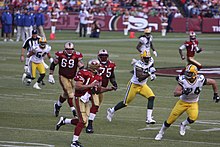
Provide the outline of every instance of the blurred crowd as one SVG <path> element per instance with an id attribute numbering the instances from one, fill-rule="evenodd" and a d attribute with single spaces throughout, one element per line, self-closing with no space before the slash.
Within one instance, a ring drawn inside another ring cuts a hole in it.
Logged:
<path id="1" fill-rule="evenodd" d="M 91 9 L 94 15 L 103 16 L 121 15 L 127 10 L 129 10 L 131 15 L 134 16 L 148 17 L 149 16 L 159 16 L 163 13 L 168 13 L 171 11 L 175 11 L 176 14 L 175 17 L 182 17 L 182 15 L 188 17 L 215 17 L 219 17 L 220 4 L 219 0 L 176 0 L 174 4 L 174 0 L 5 0 L 4 5 L 8 5 L 9 7 L 13 7 L 13 9 L 18 10 L 26 8 L 31 11 L 38 10 L 40 7 L 44 13 L 50 12 L 54 6 L 59 11 L 61 15 L 64 14 L 72 14 L 77 13 L 81 10 L 85 8 L 87 9 Z M 180 7 L 183 6 L 184 11 L 180 11 L 176 5 L 179 1 Z"/>

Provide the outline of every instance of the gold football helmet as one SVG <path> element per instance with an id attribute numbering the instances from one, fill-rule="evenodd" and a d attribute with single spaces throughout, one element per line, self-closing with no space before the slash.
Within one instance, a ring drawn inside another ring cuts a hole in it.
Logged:
<path id="1" fill-rule="evenodd" d="M 71 56 L 74 52 L 74 44 L 71 42 L 66 42 L 64 46 L 65 50 L 64 48 L 64 53 L 68 55 L 69 56 Z"/>
<path id="2" fill-rule="evenodd" d="M 43 49 L 46 47 L 47 41 L 45 37 L 41 37 L 39 40 L 40 47 Z"/>
<path id="3" fill-rule="evenodd" d="M 146 50 L 140 54 L 140 56 L 143 62 L 144 61 L 146 63 L 148 63 L 150 59 L 151 56 L 150 51 L 146 51 Z"/>
<path id="4" fill-rule="evenodd" d="M 100 66 L 100 61 L 97 59 L 92 59 L 88 61 L 87 66 L 88 69 L 94 72 L 98 72 L 97 71 Z"/>
<path id="5" fill-rule="evenodd" d="M 192 64 L 188 64 L 190 65 L 187 65 L 185 72 L 185 75 L 187 79 L 195 79 L 198 73 L 198 70 L 196 66 Z"/>

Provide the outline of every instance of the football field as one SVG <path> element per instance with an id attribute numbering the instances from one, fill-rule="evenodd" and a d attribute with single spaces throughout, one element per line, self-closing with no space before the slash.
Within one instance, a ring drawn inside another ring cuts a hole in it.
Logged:
<path id="1" fill-rule="evenodd" d="M 73 41 L 75 45 L 76 50 L 83 54 L 85 63 L 92 58 L 96 58 L 97 54 L 100 49 L 107 49 L 110 55 L 110 59 L 116 63 L 117 67 L 115 72 L 118 85 L 118 91 L 108 92 L 104 94 L 104 101 L 98 113 L 94 123 L 94 134 L 86 134 L 84 129 L 79 140 L 85 147 L 157 147 L 161 146 L 170 147 L 193 147 L 197 146 L 202 147 L 220 147 L 220 103 L 214 103 L 212 99 L 213 95 L 213 91 L 211 86 L 204 86 L 200 96 L 199 109 L 199 117 L 196 123 L 188 126 L 185 137 L 179 135 L 179 124 L 188 117 L 184 113 L 165 133 L 163 140 L 155 142 L 154 138 L 158 132 L 162 124 L 167 118 L 178 98 L 173 96 L 173 92 L 177 82 L 174 77 L 158 75 L 155 81 L 148 81 L 148 85 L 152 88 L 156 96 L 153 115 L 157 122 L 156 124 L 147 126 L 145 122 L 146 114 L 147 100 L 138 95 L 128 107 L 117 111 L 111 123 L 106 120 L 106 109 L 113 106 L 124 98 L 127 83 L 132 76 L 130 72 L 132 69 L 131 62 L 132 58 L 139 59 L 139 54 L 136 48 L 138 42 L 137 38 L 129 39 L 129 36 L 124 36 L 122 32 L 101 32 L 101 39 L 83 38 L 79 38 L 75 32 L 71 30 L 69 31 L 57 31 L 56 40 L 49 40 L 49 31 L 46 33 L 48 37 L 48 44 L 52 46 L 51 52 L 53 57 L 55 52 L 63 49 L 65 41 Z M 60 118 L 53 115 L 53 105 L 57 100 L 62 91 L 58 79 L 58 68 L 57 66 L 54 75 L 56 82 L 54 85 L 48 84 L 48 69 L 44 80 L 46 84 L 40 91 L 32 88 L 36 80 L 32 81 L 31 86 L 22 85 L 21 79 L 24 63 L 20 63 L 20 55 L 23 42 L 3 42 L 1 38 L 0 43 L 0 146 L 6 147 L 69 147 L 71 142 L 75 126 L 69 125 L 62 126 L 59 131 L 55 131 L 55 126 Z M 158 57 L 154 57 L 155 67 L 159 68 L 184 67 L 186 63 L 180 59 L 178 48 L 189 36 L 184 33 L 170 33 L 165 37 L 161 37 L 161 33 L 153 33 L 154 45 L 158 53 Z M 220 85 L 220 34 L 198 34 L 199 46 L 206 49 L 195 57 L 204 67 L 217 67 L 218 73 L 216 80 L 219 87 Z M 71 118 L 72 114 L 66 102 L 61 109 L 60 116 Z M 142 33 L 136 32 L 136 37 Z M 49 60 L 44 60 L 46 61 L 49 66 Z"/>

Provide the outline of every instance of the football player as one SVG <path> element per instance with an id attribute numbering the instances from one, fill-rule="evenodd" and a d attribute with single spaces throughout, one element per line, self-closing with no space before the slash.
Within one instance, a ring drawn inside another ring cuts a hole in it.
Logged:
<path id="1" fill-rule="evenodd" d="M 54 104 L 54 115 L 57 117 L 59 115 L 60 107 L 61 109 L 63 103 L 67 100 L 68 103 L 74 116 L 76 116 L 76 111 L 73 102 L 75 85 L 74 84 L 74 78 L 79 67 L 79 69 L 85 68 L 84 67 L 84 65 L 82 61 L 83 57 L 82 53 L 75 51 L 75 48 L 73 43 L 71 42 L 66 42 L 64 46 L 64 50 L 56 52 L 54 62 L 52 62 L 50 66 L 50 70 L 49 79 L 48 78 L 49 83 L 54 84 L 55 82 L 53 75 L 54 74 L 55 66 L 59 64 L 59 81 L 61 86 L 63 90 L 63 92 L 59 97 L 58 101 L 55 103 Z"/>
<path id="2" fill-rule="evenodd" d="M 56 130 L 57 130 L 63 125 L 67 124 L 71 124 L 76 125 L 74 132 L 73 139 L 71 145 L 71 147 L 82 147 L 82 145 L 78 142 L 80 134 L 85 126 L 87 126 L 88 122 L 88 118 L 90 110 L 89 101 L 92 97 L 92 90 L 97 89 L 94 91 L 98 92 L 102 92 L 109 91 L 113 90 L 113 88 L 108 88 L 101 87 L 102 78 L 98 73 L 98 69 L 100 65 L 100 64 L 99 60 L 95 59 L 90 59 L 87 64 L 87 68 L 79 70 L 76 75 L 74 79 L 76 83 L 75 84 L 75 100 L 78 117 L 78 119 L 74 118 L 75 119 L 70 119 L 62 117 L 61 117 L 56 126 Z"/>
<path id="3" fill-rule="evenodd" d="M 22 76 L 22 80 L 23 84 L 26 78 L 28 72 L 29 73 L 28 69 L 29 70 L 28 64 L 29 66 L 29 59 L 26 55 L 26 60 L 25 57 L 25 50 L 27 55 L 30 53 L 28 52 L 32 50 L 31 49 L 34 45 L 39 44 L 39 41 L 41 37 L 37 35 L 39 34 L 38 33 L 37 30 L 33 30 L 32 32 L 32 36 L 26 39 L 24 43 L 23 44 L 21 51 L 20 61 L 23 62 L 25 61 L 24 72 Z M 47 64 L 44 61 L 44 59 L 42 62 L 47 70 L 47 68 L 49 68 Z M 27 79 L 27 84 L 30 85 L 31 81 L 31 79 Z M 45 84 L 42 80 L 42 85 L 46 85 Z"/>
<path id="4" fill-rule="evenodd" d="M 107 86 L 109 82 L 110 81 L 115 91 L 117 88 L 117 83 L 115 78 L 115 74 L 114 71 L 116 67 L 115 63 L 108 59 L 109 55 L 107 50 L 105 49 L 101 49 L 98 53 L 98 59 L 100 62 L 99 73 L 102 77 L 102 87 L 107 87 Z M 97 111 L 98 113 L 99 108 L 103 101 L 103 93 L 101 93 L 93 97 L 92 102 L 92 106 L 90 110 L 89 121 L 88 120 L 88 125 L 86 129 L 86 132 L 89 133 L 93 133 L 93 122 L 96 116 Z"/>
<path id="5" fill-rule="evenodd" d="M 40 76 L 37 81 L 33 86 L 33 88 L 38 89 L 42 89 L 39 86 L 40 82 L 41 83 L 45 76 L 46 70 L 43 63 L 44 56 L 47 55 L 50 60 L 51 64 L 53 61 L 53 59 L 50 54 L 51 48 L 52 47 L 48 45 L 47 42 L 46 38 L 42 37 L 39 40 L 39 44 L 34 45 L 31 50 L 27 56 L 29 58 L 30 58 L 29 66 L 30 70 L 30 74 L 27 75 L 27 78 L 30 79 L 35 79 L 36 77 L 36 70 L 38 70 L 40 74 Z"/>
<path id="6" fill-rule="evenodd" d="M 195 53 L 199 53 L 205 49 L 199 48 L 199 43 L 197 39 L 196 38 L 196 33 L 192 31 L 189 34 L 189 40 L 187 41 L 185 41 L 185 43 L 179 47 L 179 53 L 182 60 L 185 60 L 185 57 L 187 60 L 187 64 L 195 64 L 193 65 L 197 66 L 197 67 L 199 71 L 202 67 L 201 63 L 200 63 L 194 59 Z M 183 54 L 183 50 L 185 50 L 186 48 L 186 57 Z M 184 69 L 181 74 L 184 74 L 184 70 L 185 71 Z"/>
<path id="7" fill-rule="evenodd" d="M 133 101 L 137 93 L 145 97 L 148 101 L 147 109 L 146 122 L 148 124 L 154 124 L 157 122 L 156 121 L 152 119 L 152 115 L 154 102 L 155 96 L 153 92 L 150 87 L 146 84 L 149 76 L 151 80 L 154 80 L 156 77 L 155 73 L 156 69 L 153 67 L 154 63 L 154 61 L 152 57 L 150 56 L 150 52 L 145 50 L 141 55 L 141 60 L 138 60 L 133 66 L 134 73 L 131 79 L 128 83 L 126 94 L 123 100 L 113 107 L 107 109 L 107 120 L 111 122 L 114 114 L 115 112 L 116 111 L 125 107 L 132 101 Z"/>
<path id="8" fill-rule="evenodd" d="M 151 34 L 151 30 L 150 28 L 146 28 L 144 31 L 144 35 L 141 35 L 139 38 L 139 42 L 137 46 L 136 47 L 137 50 L 141 53 L 143 53 L 146 49 L 146 51 L 150 51 L 151 48 L 153 50 L 153 54 L 157 57 L 158 55 L 153 45 L 153 36 Z"/>
<path id="9" fill-rule="evenodd" d="M 158 134 L 156 135 L 155 140 L 161 140 L 163 137 L 165 130 L 169 128 L 171 124 L 173 124 L 176 120 L 179 117 L 185 112 L 186 112 L 188 116 L 186 120 L 183 121 L 180 125 L 180 130 L 179 132 L 181 136 L 185 136 L 186 126 L 193 123 L 197 120 L 199 111 L 198 104 L 199 99 L 202 88 L 205 85 L 211 85 L 214 93 L 213 100 L 217 103 L 219 102 L 218 89 L 216 82 L 214 79 L 206 78 L 202 75 L 198 75 L 198 70 L 196 66 L 192 64 L 190 64 L 186 67 L 185 74 L 180 76 L 178 80 L 178 84 L 175 89 L 174 94 L 175 97 L 179 97 L 179 99 L 174 107 L 171 112 L 168 118 L 163 124 Z"/>

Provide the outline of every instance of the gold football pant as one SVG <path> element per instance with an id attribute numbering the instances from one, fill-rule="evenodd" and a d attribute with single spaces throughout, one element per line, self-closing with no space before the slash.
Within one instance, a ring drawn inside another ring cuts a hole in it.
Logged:
<path id="1" fill-rule="evenodd" d="M 45 68 L 43 64 L 44 63 L 37 63 L 31 62 L 31 74 L 32 78 L 36 78 L 36 71 L 38 70 L 40 74 L 45 74 L 46 72 Z"/>
<path id="2" fill-rule="evenodd" d="M 170 124 L 174 123 L 175 122 L 177 118 L 185 112 L 186 112 L 190 120 L 196 121 L 198 117 L 198 102 L 188 103 L 181 100 L 179 100 L 174 107 L 171 112 L 167 120 L 167 123 Z"/>
<path id="3" fill-rule="evenodd" d="M 134 84 L 130 81 L 129 80 L 127 87 L 126 93 L 123 101 L 124 104 L 127 105 L 132 101 L 133 101 L 137 93 L 138 94 L 139 94 L 145 97 L 145 98 L 154 97 L 155 97 L 154 93 L 153 92 L 149 86 L 147 84 L 141 85 Z"/>

